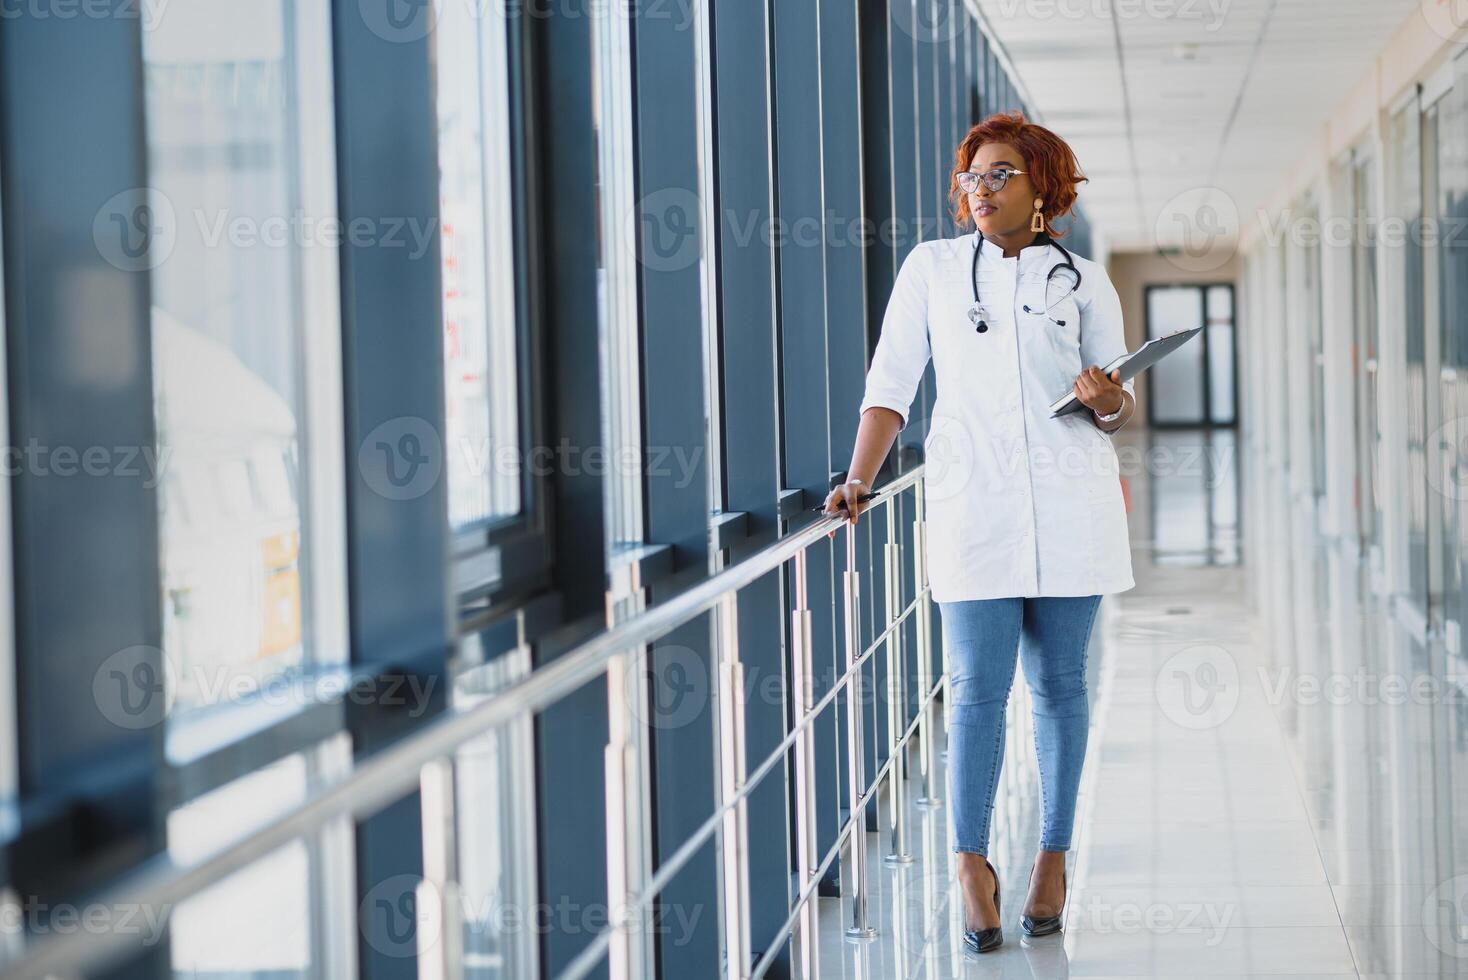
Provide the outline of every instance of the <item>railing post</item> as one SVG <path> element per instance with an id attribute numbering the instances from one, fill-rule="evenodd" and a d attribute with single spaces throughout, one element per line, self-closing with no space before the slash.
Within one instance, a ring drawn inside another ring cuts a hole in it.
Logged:
<path id="1" fill-rule="evenodd" d="M 615 926 L 619 908 L 625 911 L 646 883 L 650 845 L 647 723 L 652 717 L 647 671 L 650 647 L 640 643 L 610 658 L 607 666 L 608 704 L 608 741 L 604 762 L 606 782 L 609 908 Z M 646 976 L 654 959 L 653 933 L 646 928 L 649 912 L 644 906 L 627 912 L 625 926 L 613 935 L 608 955 L 611 978 Z M 640 556 L 625 555 L 613 568 L 605 603 L 607 629 L 613 629 L 646 611 L 646 593 Z"/>
<path id="2" fill-rule="evenodd" d="M 915 490 L 915 518 L 913 526 L 914 556 L 914 577 L 917 600 L 916 614 L 917 620 L 916 638 L 918 659 L 917 682 L 921 692 L 922 709 L 918 727 L 919 759 L 923 783 L 922 795 L 915 801 L 918 806 L 928 808 L 940 806 L 942 801 L 935 773 L 933 718 L 934 706 L 927 698 L 933 686 L 930 594 L 927 581 L 925 508 L 921 483 Z"/>
<path id="3" fill-rule="evenodd" d="M 458 871 L 458 853 L 456 825 L 455 764 L 451 758 L 443 758 L 423 767 L 420 774 L 424 873 L 416 897 L 420 909 L 426 909 L 426 916 L 419 914 L 419 980 L 458 980 L 463 974 L 463 928 Z"/>
<path id="4" fill-rule="evenodd" d="M 886 644 L 888 668 L 887 709 L 890 759 L 889 808 L 891 829 L 891 848 L 884 860 L 886 864 L 908 864 L 913 862 L 908 840 L 907 787 L 907 747 L 903 737 L 906 731 L 906 666 L 903 654 L 902 628 L 891 628 L 901 612 L 901 547 L 897 540 L 898 507 L 895 498 L 887 504 L 887 542 L 885 546 L 885 624 L 889 632 Z"/>
<path id="5" fill-rule="evenodd" d="M 745 701 L 737 615 L 738 592 L 724 594 L 714 612 L 715 648 L 718 658 L 718 736 L 719 802 L 721 806 L 739 794 L 745 783 L 747 773 L 745 747 Z M 751 966 L 751 952 L 747 855 L 747 800 L 741 799 L 724 814 L 720 842 L 725 960 L 725 976 L 733 980 L 748 978 Z"/>
<path id="6" fill-rule="evenodd" d="M 866 939 L 876 936 L 876 931 L 868 923 L 867 895 L 869 880 L 865 809 L 862 800 L 865 792 L 862 684 L 864 670 L 852 671 L 847 683 L 847 735 L 849 790 L 851 917 L 846 933 L 847 938 Z M 861 656 L 858 622 L 859 575 L 856 569 L 856 530 L 854 522 L 847 522 L 845 538 L 846 562 L 844 576 L 844 631 L 847 670 L 851 669 Z"/>
<path id="7" fill-rule="evenodd" d="M 638 768 L 635 763 L 635 741 L 630 730 L 635 716 L 628 701 L 629 672 L 640 668 L 639 658 L 622 652 L 609 660 L 606 675 L 609 707 L 608 720 L 609 737 L 604 756 L 606 822 L 607 888 L 611 936 L 607 955 L 609 980 L 633 980 L 637 975 L 637 950 L 633 940 L 636 922 L 641 918 L 640 911 L 628 913 L 629 903 L 633 898 L 635 870 L 630 836 L 629 808 L 635 793 L 628 784 Z"/>
<path id="8" fill-rule="evenodd" d="M 799 892 L 808 886 L 818 874 L 815 789 L 815 734 L 813 725 L 807 725 L 794 742 L 794 799 Z M 791 667 L 794 720 L 800 724 L 814 707 L 812 642 L 813 618 L 809 606 L 806 551 L 802 550 L 794 556 L 792 573 L 794 598 L 791 626 Z M 796 945 L 794 962 L 799 980 L 819 980 L 819 934 L 818 901 L 813 897 L 802 906 L 798 928 L 795 933 Z"/>

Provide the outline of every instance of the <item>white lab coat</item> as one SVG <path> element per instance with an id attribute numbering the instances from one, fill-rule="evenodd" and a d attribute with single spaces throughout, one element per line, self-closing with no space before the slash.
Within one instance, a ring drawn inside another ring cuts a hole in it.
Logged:
<path id="1" fill-rule="evenodd" d="M 1021 308 L 1043 308 L 1045 273 L 1065 260 L 1049 245 L 1030 246 L 1008 260 L 996 244 L 985 240 L 979 266 L 979 288 L 989 330 L 978 334 L 967 315 L 972 304 L 971 265 L 977 234 L 919 243 L 902 264 L 888 304 L 859 410 L 880 406 L 899 412 L 905 428 L 918 384 L 931 356 L 936 376 L 936 399 L 925 445 L 924 488 L 928 576 L 935 602 L 1006 597 L 1077 596 L 1125 591 L 1134 585 L 1117 457 L 1109 435 L 1096 427 L 1088 409 L 1052 420 L 1047 406 L 1070 390 L 1083 366 L 1105 365 L 1126 350 L 1119 297 L 1103 266 L 1077 255 L 1073 260 L 1082 277 L 1078 290 L 1050 310 L 1063 326 Z M 1051 301 L 1063 291 L 1052 285 Z"/>

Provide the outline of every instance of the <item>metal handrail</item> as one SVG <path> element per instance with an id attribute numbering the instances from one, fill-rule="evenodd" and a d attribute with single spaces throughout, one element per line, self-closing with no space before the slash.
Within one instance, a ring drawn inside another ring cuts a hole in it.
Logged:
<path id="1" fill-rule="evenodd" d="M 761 780 L 785 759 L 785 754 L 862 669 L 894 628 L 901 624 L 927 594 L 927 586 L 907 607 L 903 613 L 832 685 L 830 690 L 810 709 L 798 718 L 788 734 L 747 778 L 736 794 L 720 805 L 706 821 L 699 826 L 669 858 L 659 863 L 658 870 L 620 916 L 567 966 L 559 976 L 561 980 L 578 980 L 596 964 L 609 945 L 612 931 L 630 920 L 634 909 L 647 906 L 699 851 L 718 829 L 725 816 L 751 795 Z M 880 784 L 880 773 L 872 783 L 873 789 Z M 837 846 L 846 838 L 844 832 L 838 837 Z M 794 908 L 798 913 L 801 903 L 797 902 Z M 871 796 L 863 797 L 863 807 Z M 901 744 L 905 744 L 908 736 L 904 734 Z M 923 706 L 931 700 L 931 691 Z M 829 855 L 823 866 L 829 865 Z"/>
<path id="2" fill-rule="evenodd" d="M 121 877 L 94 900 L 108 905 L 170 908 L 296 840 L 319 831 L 334 820 L 369 816 L 415 789 L 425 768 L 450 757 L 463 745 L 490 730 L 543 709 L 603 674 L 618 657 L 659 639 L 797 557 L 821 538 L 847 525 L 848 576 L 853 576 L 854 532 L 843 518 L 821 518 L 672 598 L 588 640 L 562 656 L 472 706 L 448 712 L 361 762 L 294 808 L 237 837 L 191 865 L 181 865 L 163 853 Z M 893 641 L 894 631 L 929 595 L 920 560 L 914 563 L 920 584 L 915 599 L 859 655 L 850 644 L 855 624 L 855 582 L 847 580 L 848 666 L 825 695 L 799 714 L 789 733 L 720 806 L 622 909 L 619 921 L 610 924 L 565 970 L 562 976 L 581 977 L 605 954 L 619 928 L 626 925 L 629 910 L 650 903 L 730 816 L 744 807 L 753 788 L 803 739 L 810 738 L 810 725 L 855 678 L 881 645 Z M 64 934 L 52 932 L 32 939 L 6 967 L 6 976 L 39 977 L 80 974 L 127 952 L 138 940 L 137 934 L 84 930 Z M 894 756 L 927 721 L 940 678 L 923 696 L 919 713 L 903 735 L 889 744 L 890 755 L 870 784 L 851 794 L 858 802 L 819 867 L 822 875 L 892 767 Z M 921 465 L 885 485 L 865 509 L 872 512 L 918 484 L 923 472 Z M 813 892 L 814 881 L 806 881 L 780 938 L 783 943 Z M 854 906 L 865 931 L 864 881 Z M 917 530 L 920 549 L 922 500 L 919 493 Z M 760 962 L 760 974 L 771 962 L 769 952 Z"/>

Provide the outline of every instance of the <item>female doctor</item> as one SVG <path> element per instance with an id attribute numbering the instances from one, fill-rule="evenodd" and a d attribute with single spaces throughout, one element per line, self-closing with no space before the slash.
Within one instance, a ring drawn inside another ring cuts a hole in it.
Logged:
<path id="1" fill-rule="evenodd" d="M 1072 149 L 1054 133 L 1015 114 L 993 115 L 969 131 L 957 149 L 951 187 L 958 223 L 975 225 L 973 234 L 921 243 L 906 257 L 895 282 L 867 379 L 847 482 L 831 491 L 825 512 L 858 520 L 861 501 L 907 418 L 917 386 L 931 358 L 936 378 L 936 399 L 925 445 L 924 491 L 930 591 L 940 610 L 949 675 L 949 785 L 959 877 L 965 904 L 965 946 L 984 953 L 1002 944 L 999 879 L 987 858 L 990 822 L 1003 753 L 1005 708 L 1019 655 L 1033 695 L 1034 725 L 1042 792 L 1042 830 L 1020 923 L 1027 936 L 1059 931 L 1066 890 L 1064 870 L 1087 739 L 1086 649 L 1101 595 L 1133 587 L 1126 518 L 1111 434 L 1135 411 L 1131 385 L 1099 368 L 1126 352 L 1119 298 L 1101 265 L 1066 251 L 1050 234 L 1051 222 L 1071 209 L 1082 176 Z M 1071 390 L 1086 409 L 1051 418 L 1049 404 Z"/>

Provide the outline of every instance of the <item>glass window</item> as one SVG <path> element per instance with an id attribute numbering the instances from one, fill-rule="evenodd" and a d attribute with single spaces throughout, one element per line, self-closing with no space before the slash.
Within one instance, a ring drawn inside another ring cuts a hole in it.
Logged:
<path id="1" fill-rule="evenodd" d="M 533 931 L 518 928 L 501 913 L 505 909 L 535 909 L 535 798 L 533 721 L 523 717 L 487 732 L 462 745 L 455 758 L 456 827 L 463 920 L 464 977 L 474 980 L 506 980 L 537 975 L 537 946 Z M 468 710 L 530 673 L 529 649 L 524 647 L 473 668 L 456 677 L 452 696 L 455 709 Z M 464 639 L 465 648 L 478 648 L 478 635 Z M 473 656 L 482 661 L 482 651 Z"/>
<path id="2" fill-rule="evenodd" d="M 1406 527 L 1407 590 L 1420 613 L 1428 614 L 1428 559 L 1427 526 L 1428 494 L 1425 447 L 1428 428 L 1426 410 L 1426 321 L 1423 236 L 1423 114 L 1415 97 L 1391 119 L 1392 163 L 1388 185 L 1393 191 L 1392 216 L 1402 221 L 1407 231 L 1399 251 L 1402 298 L 1404 370 L 1401 378 L 1405 411 L 1404 442 L 1401 459 L 1406 491 L 1404 522 Z"/>
<path id="3" fill-rule="evenodd" d="M 223 0 L 179 0 L 143 39 L 153 249 L 146 258 L 151 271 L 153 365 L 161 479 L 159 488 L 164 640 L 174 707 L 179 714 L 249 698 L 265 680 L 345 658 L 344 523 L 337 242 L 328 5 L 322 0 L 275 0 L 243 6 Z"/>
<path id="4" fill-rule="evenodd" d="M 333 978 L 353 974 L 352 854 L 350 825 L 338 822 L 310 840 L 296 840 L 176 906 L 169 918 L 172 970 L 179 978 L 209 975 L 234 978 Z M 225 843 L 302 804 L 327 766 L 338 772 L 351 758 L 347 736 L 341 736 L 308 752 L 289 756 L 203 795 L 170 813 L 167 823 L 169 857 L 183 865 L 196 861 Z"/>
<path id="5" fill-rule="evenodd" d="M 1377 543 L 1377 528 L 1381 526 L 1377 423 L 1379 419 L 1378 396 L 1376 250 L 1376 210 L 1374 206 L 1375 158 L 1358 156 L 1352 164 L 1352 190 L 1356 232 L 1352 242 L 1354 355 L 1356 395 L 1357 495 L 1362 548 L 1370 554 Z"/>
<path id="6" fill-rule="evenodd" d="M 1158 424 L 1200 424 L 1204 419 L 1206 409 L 1200 377 L 1203 361 L 1203 344 L 1189 342 L 1149 370 L 1147 392 L 1151 421 Z M 1154 338 L 1181 330 L 1199 327 L 1203 312 L 1197 287 L 1155 287 L 1147 290 L 1147 320 L 1150 337 Z"/>
<path id="7" fill-rule="evenodd" d="M 1206 285 L 1158 285 L 1146 287 L 1147 325 L 1149 339 L 1204 325 L 1204 333 L 1146 372 L 1146 404 L 1151 423 L 1161 425 L 1235 425 L 1237 418 L 1235 399 L 1236 352 L 1235 347 L 1234 292 L 1232 284 Z"/>
<path id="8" fill-rule="evenodd" d="M 439 135 L 441 246 L 443 295 L 447 473 L 450 520 L 456 529 L 516 514 L 521 510 L 518 357 L 514 256 L 508 68 L 504 17 L 481 17 L 475 4 L 444 4 L 434 33 Z"/>
<path id="9" fill-rule="evenodd" d="M 0 805 L 16 798 L 19 786 L 16 700 L 16 679 L 14 637 L 12 573 L 10 480 L 0 480 Z M 8 376 L 6 363 L 7 347 L 4 313 L 3 254 L 0 253 L 0 440 L 5 445 L 12 445 L 8 421 L 8 402 L 4 382 Z"/>
<path id="10" fill-rule="evenodd" d="M 1232 424 L 1236 419 L 1235 396 L 1235 355 L 1234 351 L 1235 329 L 1233 311 L 1233 289 L 1228 286 L 1212 286 L 1207 291 L 1207 318 L 1206 341 L 1209 377 L 1208 391 L 1210 416 L 1213 423 Z"/>
<path id="11" fill-rule="evenodd" d="M 1325 429 L 1323 323 L 1321 277 L 1322 256 L 1319 240 L 1309 236 L 1291 258 L 1299 261 L 1299 311 L 1304 328 L 1307 384 L 1310 409 L 1310 425 L 1309 442 L 1311 458 L 1310 484 L 1313 493 L 1317 498 L 1325 493 Z M 1308 227 L 1319 227 L 1319 215 L 1314 205 L 1303 208 L 1303 219 Z"/>

